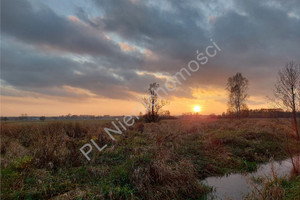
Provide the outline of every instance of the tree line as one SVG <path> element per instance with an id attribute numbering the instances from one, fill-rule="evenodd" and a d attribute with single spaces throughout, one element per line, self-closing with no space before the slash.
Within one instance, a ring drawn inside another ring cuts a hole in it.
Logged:
<path id="1" fill-rule="evenodd" d="M 299 117 L 300 97 L 300 65 L 293 62 L 288 62 L 278 73 L 277 81 L 274 87 L 274 98 L 272 98 L 272 102 L 276 105 L 274 109 L 269 109 L 249 110 L 247 103 L 249 96 L 248 92 L 249 86 L 249 80 L 240 73 L 238 72 L 233 76 L 228 78 L 226 88 L 228 95 L 228 108 L 227 112 L 222 114 L 222 117 L 240 118 L 245 117 L 291 117 L 295 133 L 300 141 L 300 135 L 299 135 L 297 118 Z M 160 99 L 156 91 L 159 87 L 159 83 L 152 83 L 148 89 L 149 97 L 142 100 L 147 109 L 144 119 L 147 122 L 158 122 L 161 118 L 162 108 L 170 102 Z M 168 111 L 168 117 L 170 114 Z"/>
<path id="2" fill-rule="evenodd" d="M 274 97 L 271 99 L 277 108 L 282 109 L 272 113 L 273 114 L 277 114 L 282 117 L 282 115 L 291 117 L 294 130 L 297 136 L 298 140 L 300 140 L 297 117 L 299 116 L 300 96 L 300 65 L 293 62 L 289 62 L 280 70 L 279 70 L 276 84 L 274 86 Z M 229 78 L 228 79 L 227 86 L 226 88 L 228 92 L 228 115 L 232 115 L 235 114 L 236 118 L 247 117 L 251 114 L 259 113 L 257 112 L 249 112 L 246 102 L 249 96 L 248 93 L 248 87 L 249 83 L 248 79 L 244 77 L 241 73 L 237 73 L 237 74 Z"/>

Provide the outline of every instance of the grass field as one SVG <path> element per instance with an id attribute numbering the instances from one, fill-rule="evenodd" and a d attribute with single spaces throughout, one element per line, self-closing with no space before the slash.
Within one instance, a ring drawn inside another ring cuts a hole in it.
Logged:
<path id="1" fill-rule="evenodd" d="M 247 172 L 254 171 L 259 163 L 268 162 L 272 157 L 276 160 L 288 158 L 287 147 L 295 154 L 300 152 L 299 145 L 296 141 L 290 126 L 290 121 L 286 119 L 253 119 L 231 120 L 227 119 L 203 120 L 189 120 L 178 119 L 145 124 L 138 121 L 130 130 L 117 137 L 117 141 L 113 142 L 104 132 L 102 128 L 111 126 L 109 121 L 101 121 L 93 120 L 87 121 L 31 122 L 2 122 L 1 127 L 1 199 L 206 199 L 206 194 L 212 189 L 200 183 L 205 177 L 228 174 L 234 172 Z M 99 146 L 109 144 L 107 148 L 99 154 L 94 150 L 89 163 L 78 149 L 93 138 Z M 283 188 L 290 199 L 296 194 L 299 181 L 299 176 L 292 180 L 284 182 Z"/>

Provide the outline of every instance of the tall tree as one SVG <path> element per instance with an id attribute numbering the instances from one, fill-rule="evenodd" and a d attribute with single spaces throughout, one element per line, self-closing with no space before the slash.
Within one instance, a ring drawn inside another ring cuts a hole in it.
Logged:
<path id="1" fill-rule="evenodd" d="M 241 114 L 241 111 L 245 108 L 247 108 L 246 101 L 246 100 L 248 97 L 248 92 L 247 94 L 248 89 L 248 85 L 249 81 L 248 82 L 247 78 L 243 77 L 241 73 L 237 73 L 237 74 L 233 76 L 228 78 L 227 87 L 228 88 L 226 88 L 229 93 L 229 98 L 228 105 L 229 109 L 227 109 L 231 112 L 235 112 L 237 117 L 240 118 Z"/>
<path id="2" fill-rule="evenodd" d="M 146 112 L 145 118 L 146 122 L 155 122 L 159 121 L 159 112 L 161 109 L 163 107 L 169 103 L 167 100 L 160 99 L 157 92 L 159 88 L 159 84 L 155 82 L 151 84 L 150 85 L 148 91 L 149 95 L 148 97 L 144 97 L 143 100 L 144 105 L 147 109 L 147 114 Z"/>
<path id="3" fill-rule="evenodd" d="M 278 72 L 278 79 L 276 84 L 275 85 L 274 95 L 277 100 L 279 100 L 280 105 L 286 108 L 286 110 L 290 111 L 292 114 L 293 128 L 294 126 L 295 133 L 297 136 L 298 140 L 300 140 L 300 137 L 298 129 L 297 116 L 297 112 L 299 105 L 298 106 L 300 91 L 300 67 L 299 63 L 298 65 L 293 62 L 288 62 L 285 67 Z"/>

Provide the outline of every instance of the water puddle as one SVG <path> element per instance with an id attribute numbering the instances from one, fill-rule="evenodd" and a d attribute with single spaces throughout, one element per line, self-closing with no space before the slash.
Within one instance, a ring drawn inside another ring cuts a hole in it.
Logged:
<path id="1" fill-rule="evenodd" d="M 268 163 L 259 166 L 256 172 L 251 173 L 247 174 L 241 174 L 237 173 L 221 177 L 209 177 L 204 180 L 203 183 L 214 188 L 216 190 L 210 194 L 209 198 L 224 200 L 232 199 L 233 200 L 240 200 L 252 190 L 250 183 L 251 177 L 270 176 L 272 172 L 271 167 L 272 169 L 272 163 Z M 287 160 L 273 162 L 274 169 L 280 178 L 284 176 L 289 176 L 291 171 L 293 167 L 291 159 L 285 159 Z M 296 157 L 300 160 L 300 155 Z"/>

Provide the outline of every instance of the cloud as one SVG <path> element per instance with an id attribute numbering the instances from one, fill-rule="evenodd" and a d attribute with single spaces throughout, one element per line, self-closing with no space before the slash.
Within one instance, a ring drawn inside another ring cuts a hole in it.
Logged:
<path id="1" fill-rule="evenodd" d="M 120 53 L 120 49 L 118 45 L 107 39 L 101 31 L 94 31 L 93 28 L 82 23 L 78 23 L 78 19 L 73 21 L 74 18 L 65 18 L 57 15 L 52 10 L 44 6 L 34 10 L 33 6 L 26 1 L 8 0 L 2 1 L 2 32 L 24 41 L 38 45 L 44 45 L 59 49 L 77 53 L 108 55 Z"/>
<path id="2" fill-rule="evenodd" d="M 77 98 L 93 96 L 110 98 L 131 99 L 137 94 L 143 94 L 151 82 L 164 82 L 165 78 L 171 76 L 183 67 L 196 56 L 196 50 L 202 51 L 210 42 L 210 38 L 214 39 L 222 49 L 219 55 L 208 62 L 199 72 L 194 74 L 172 95 L 193 98 L 193 89 L 198 88 L 215 88 L 223 91 L 228 77 L 240 71 L 250 80 L 251 95 L 261 96 L 271 92 L 278 69 L 290 60 L 299 61 L 300 25 L 299 11 L 300 7 L 296 0 L 286 2 L 281 0 L 273 1 L 242 1 L 234 0 L 226 2 L 222 0 L 194 2 L 188 2 L 180 0 L 172 1 L 129 1 L 93 0 L 85 2 L 99 11 L 99 16 L 90 15 L 86 8 L 77 6 L 72 13 L 58 14 L 57 10 L 42 3 L 38 4 L 33 1 L 4 0 L 1 5 L 2 41 L 2 70 L 1 79 L 10 87 L 22 92 L 15 92 L 11 89 L 5 94 L 10 95 L 14 93 L 25 95 L 30 93 Z M 159 77 L 154 74 L 164 74 L 166 77 Z M 141 70 L 148 73 L 140 74 Z"/>
<path id="3" fill-rule="evenodd" d="M 134 70 L 108 69 L 98 63 L 93 62 L 93 60 L 80 62 L 69 57 L 59 56 L 55 54 L 46 54 L 42 52 L 36 52 L 35 48 L 31 48 L 14 42 L 9 42 L 9 46 L 5 42 L 3 45 L 1 65 L 3 65 L 1 77 L 5 83 L 19 90 L 29 91 L 46 95 L 60 96 L 79 97 L 90 96 L 85 94 L 88 92 L 99 97 L 127 99 L 134 98 L 131 93 L 131 90 L 138 92 L 145 92 L 142 82 L 160 81 L 152 75 L 146 75 L 142 76 L 137 74 Z M 86 93 L 77 93 L 71 90 L 65 90 L 68 88 L 77 88 L 77 91 L 82 90 L 86 90 Z"/>
<path id="4" fill-rule="evenodd" d="M 133 3 L 130 1 L 121 1 L 119 2 L 103 0 L 104 1 L 95 1 L 95 4 L 104 11 L 105 15 L 97 20 L 101 24 L 101 28 L 107 31 L 116 33 L 126 40 L 128 40 L 138 46 L 149 49 L 157 54 L 162 55 L 164 59 L 168 59 L 185 60 L 191 57 L 191 52 L 194 52 L 198 48 L 204 47 L 204 44 L 208 39 L 204 31 L 197 23 L 197 22 L 202 20 L 203 17 L 200 11 L 197 10 L 180 1 L 176 2 L 170 1 L 170 9 L 166 10 L 162 10 L 160 5 L 150 4 L 150 2 L 140 1 Z M 154 65 L 156 63 L 150 63 Z"/>

